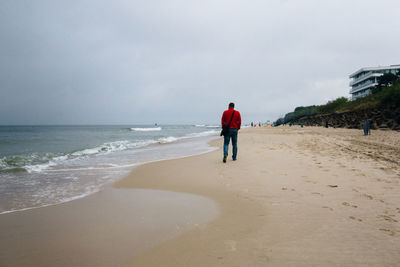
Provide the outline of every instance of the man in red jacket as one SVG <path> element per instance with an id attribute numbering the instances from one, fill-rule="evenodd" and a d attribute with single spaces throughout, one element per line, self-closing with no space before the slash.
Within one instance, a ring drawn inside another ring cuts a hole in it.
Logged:
<path id="1" fill-rule="evenodd" d="M 241 125 L 241 116 L 239 111 L 235 110 L 234 109 L 234 103 L 230 103 L 229 105 L 229 109 L 224 111 L 222 117 L 221 121 L 222 127 L 230 125 L 229 130 L 229 131 L 224 137 L 224 147 L 223 151 L 224 155 L 223 158 L 223 162 L 226 163 L 227 158 L 230 139 L 232 139 L 233 152 L 232 159 L 235 161 L 237 157 L 237 142 L 238 130 L 240 129 Z"/>

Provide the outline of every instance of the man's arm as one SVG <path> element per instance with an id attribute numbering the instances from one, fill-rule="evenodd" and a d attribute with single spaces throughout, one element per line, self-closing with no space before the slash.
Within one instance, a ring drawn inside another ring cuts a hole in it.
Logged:
<path id="1" fill-rule="evenodd" d="M 224 111 L 221 118 L 221 126 L 224 127 L 225 125 L 224 126 L 224 121 L 225 111 Z"/>

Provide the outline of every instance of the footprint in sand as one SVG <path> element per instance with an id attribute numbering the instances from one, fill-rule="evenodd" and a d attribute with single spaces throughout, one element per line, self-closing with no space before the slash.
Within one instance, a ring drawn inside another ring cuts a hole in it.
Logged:
<path id="1" fill-rule="evenodd" d="M 373 197 L 371 195 L 365 194 L 363 194 L 361 195 L 371 200 L 373 200 Z"/>
<path id="2" fill-rule="evenodd" d="M 321 208 L 327 209 L 331 211 L 334 211 L 334 209 L 330 207 L 326 206 L 324 206 Z"/>
<path id="3" fill-rule="evenodd" d="M 337 188 L 339 186 L 337 185 L 326 185 L 329 187 L 333 188 Z"/>
<path id="4" fill-rule="evenodd" d="M 318 184 L 317 183 L 316 181 L 307 180 L 305 182 L 314 184 Z"/>
<path id="5" fill-rule="evenodd" d="M 347 202 L 343 202 L 342 205 L 350 207 L 357 208 L 358 206 L 357 205 L 353 205 Z"/>
<path id="6" fill-rule="evenodd" d="M 337 165 L 342 168 L 346 168 L 346 165 L 339 163 Z"/>
<path id="7" fill-rule="evenodd" d="M 390 184 L 392 183 L 392 182 L 386 179 L 378 178 L 377 177 L 376 181 L 380 182 L 384 182 Z"/>
<path id="8" fill-rule="evenodd" d="M 282 187 L 281 190 L 288 190 L 288 188 L 284 187 Z M 295 191 L 295 189 L 290 189 L 291 191 Z"/>
<path id="9" fill-rule="evenodd" d="M 357 218 L 353 216 L 349 216 L 350 219 L 355 220 L 361 222 L 362 222 L 362 219 Z"/>
<path id="10" fill-rule="evenodd" d="M 384 229 L 383 228 L 379 229 L 379 230 L 388 234 L 391 236 L 394 236 L 395 234 L 395 232 L 391 230 L 387 229 Z"/>
<path id="11" fill-rule="evenodd" d="M 396 223 L 399 222 L 395 219 L 391 217 L 393 217 L 396 215 L 380 215 L 378 216 L 377 217 L 377 218 L 381 218 L 385 220 L 391 222 Z"/>
<path id="12" fill-rule="evenodd" d="M 313 192 L 310 194 L 322 196 L 324 195 L 318 192 Z"/>

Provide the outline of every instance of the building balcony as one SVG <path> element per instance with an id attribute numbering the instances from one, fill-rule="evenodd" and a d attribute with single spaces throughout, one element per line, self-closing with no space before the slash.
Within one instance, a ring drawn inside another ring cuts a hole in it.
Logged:
<path id="1" fill-rule="evenodd" d="M 354 87 L 350 90 L 350 94 L 351 94 L 370 88 L 377 86 L 379 84 L 376 82 L 372 82 L 367 84 L 366 84 L 362 86 Z"/>
<path id="2" fill-rule="evenodd" d="M 356 84 L 366 80 L 373 77 L 373 78 L 377 77 L 376 78 L 381 76 L 384 74 L 382 73 L 378 73 L 368 72 L 368 73 L 359 77 L 358 78 L 351 81 L 350 81 L 349 85 L 352 86 Z"/>
<path id="3" fill-rule="evenodd" d="M 360 88 L 362 88 L 368 85 L 375 83 L 377 83 L 377 79 L 373 77 L 371 78 L 373 79 L 368 79 L 358 83 L 356 84 L 358 85 L 354 85 L 352 86 L 352 90 L 356 91 Z"/>

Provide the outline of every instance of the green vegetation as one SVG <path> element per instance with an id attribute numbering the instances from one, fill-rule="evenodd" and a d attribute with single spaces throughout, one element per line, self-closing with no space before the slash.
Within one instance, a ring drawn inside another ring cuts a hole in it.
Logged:
<path id="1" fill-rule="evenodd" d="M 372 90 L 372 94 L 355 100 L 349 100 L 345 97 L 340 97 L 325 104 L 325 105 L 301 107 L 296 107 L 294 111 L 286 114 L 283 118 L 277 119 L 276 124 L 278 125 L 286 123 L 296 123 L 300 118 L 322 115 L 326 115 L 334 113 L 339 113 L 355 111 L 373 108 L 382 108 L 394 106 L 399 108 L 400 104 L 400 71 L 397 75 L 391 74 L 386 74 L 380 77 L 378 86 Z"/>

